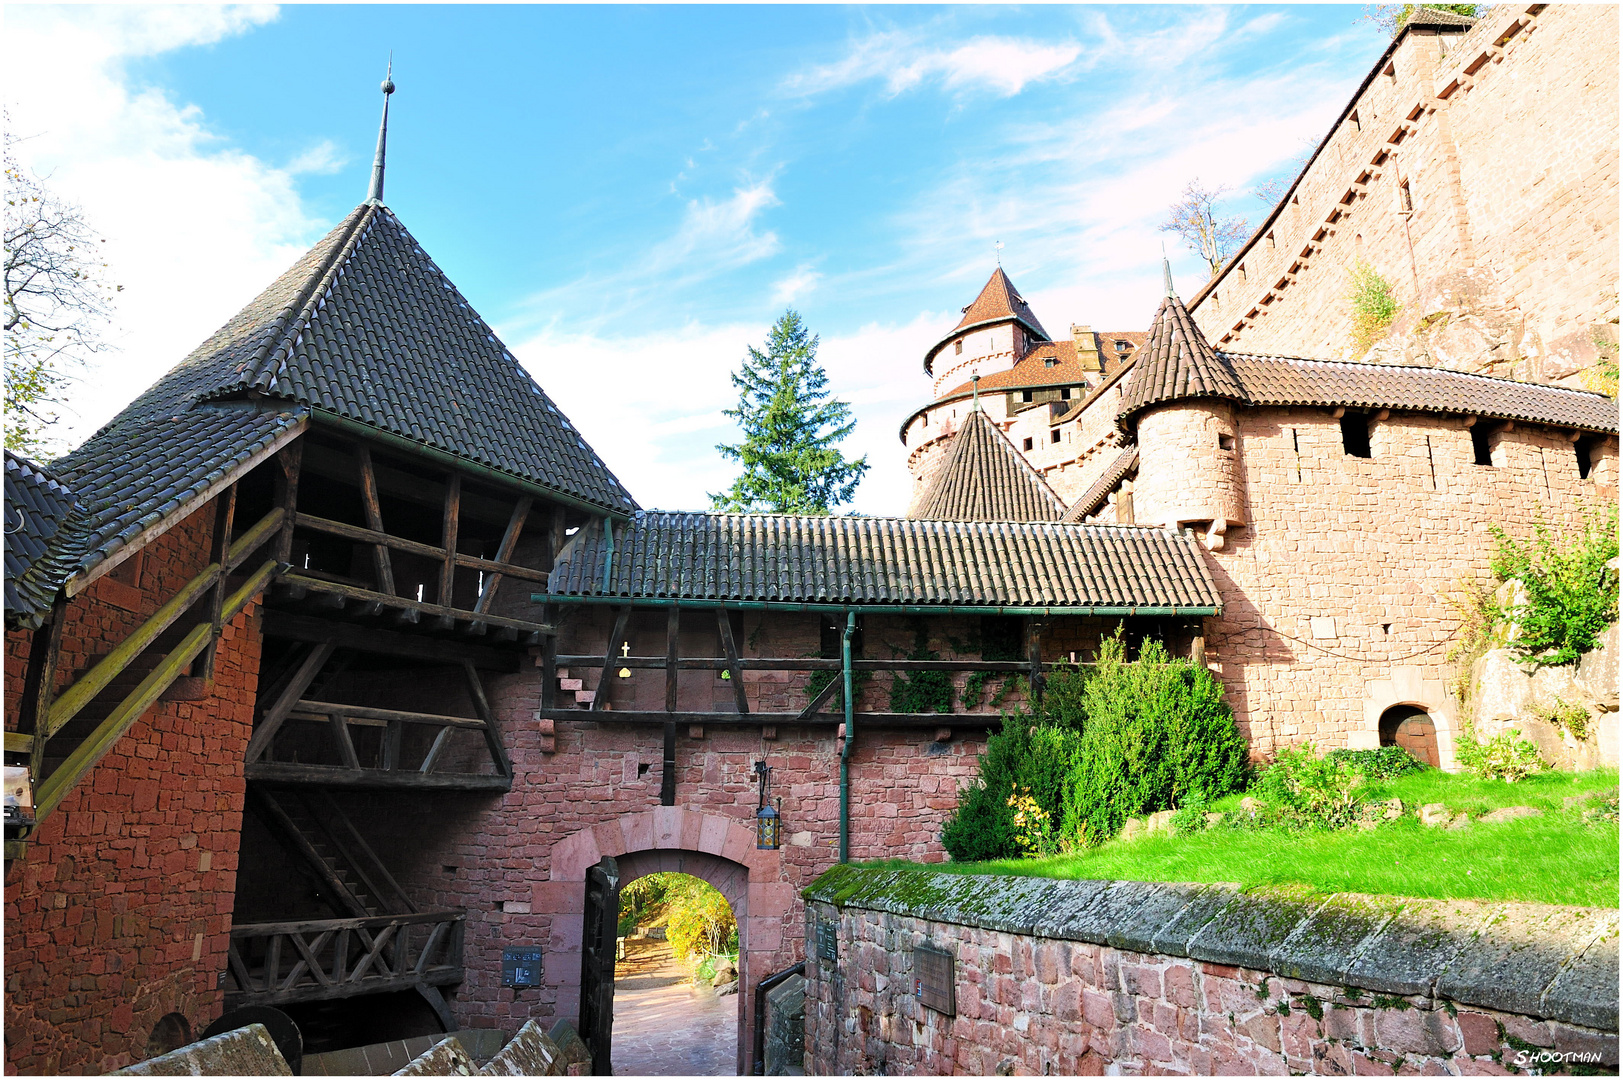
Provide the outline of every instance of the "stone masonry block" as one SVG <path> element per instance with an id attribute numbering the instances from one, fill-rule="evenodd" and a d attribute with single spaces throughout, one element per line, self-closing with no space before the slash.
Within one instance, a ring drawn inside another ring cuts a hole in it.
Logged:
<path id="1" fill-rule="evenodd" d="M 1346 894 L 1332 897 L 1299 925 L 1293 933 L 1271 953 L 1270 969 L 1283 976 L 1333 985 L 1346 984 L 1348 972 L 1366 944 L 1396 913 L 1400 903 L 1393 899 Z"/>
<path id="2" fill-rule="evenodd" d="M 1189 940 L 1188 955 L 1197 959 L 1261 970 L 1269 970 L 1271 956 L 1310 915 L 1323 906 L 1324 899 L 1307 890 L 1264 888 L 1240 894 L 1204 927 Z"/>
<path id="3" fill-rule="evenodd" d="M 625 815 L 619 820 L 623 836 L 623 852 L 633 852 L 653 849 L 653 816 L 651 810 Z"/>
<path id="4" fill-rule="evenodd" d="M 653 809 L 652 813 L 653 827 L 653 846 L 657 848 L 675 848 L 679 846 L 685 816 L 687 812 L 682 808 L 661 806 Z"/>
<path id="5" fill-rule="evenodd" d="M 596 824 L 592 830 L 600 856 L 618 857 L 626 852 L 626 842 L 624 833 L 617 819 Z"/>
<path id="6" fill-rule="evenodd" d="M 707 815 L 702 818 L 698 849 L 714 855 L 721 855 L 726 842 L 729 822 L 725 818 L 714 815 Z"/>
<path id="7" fill-rule="evenodd" d="M 1407 900 L 1390 921 L 1370 938 L 1347 972 L 1348 984 L 1385 993 L 1406 995 L 1429 994 L 1439 971 L 1455 956 L 1472 945 L 1473 936 L 1493 911 L 1495 906 L 1474 901 Z"/>
<path id="8" fill-rule="evenodd" d="M 1151 931 L 1150 951 L 1176 956 L 1189 956 L 1188 942 L 1239 895 L 1239 886 L 1234 884 L 1213 884 L 1201 888 L 1159 928 Z M 1173 898 L 1169 896 L 1166 902 L 1170 908 Z"/>
<path id="9" fill-rule="evenodd" d="M 1604 928 L 1578 959 L 1559 973 L 1542 996 L 1541 1008 L 1542 1014 L 1557 1020 L 1613 1032 L 1618 1029 L 1619 939 L 1617 914 L 1612 913 Z"/>
<path id="10" fill-rule="evenodd" d="M 584 910 L 584 888 L 580 881 L 549 881 L 536 881 L 532 885 L 532 911 L 536 913 L 548 913 L 556 915 L 570 915 L 581 914 Z"/>
<path id="11" fill-rule="evenodd" d="M 1564 965 L 1592 943 L 1608 926 L 1615 928 L 1618 913 L 1591 909 L 1554 908 L 1536 904 L 1506 904 L 1490 917 L 1472 946 L 1457 954 L 1437 983 L 1437 993 L 1457 1001 L 1528 1015 L 1540 1015 L 1542 997 Z"/>
<path id="12" fill-rule="evenodd" d="M 586 869 L 600 861 L 601 856 L 596 844 L 596 839 L 591 830 L 586 830 L 568 837 L 553 847 L 549 863 L 550 877 L 555 880 L 584 881 Z"/>
<path id="13" fill-rule="evenodd" d="M 752 851 L 756 850 L 753 832 L 738 825 L 729 823 L 727 839 L 724 843 L 721 857 L 740 864 L 744 863 Z"/>

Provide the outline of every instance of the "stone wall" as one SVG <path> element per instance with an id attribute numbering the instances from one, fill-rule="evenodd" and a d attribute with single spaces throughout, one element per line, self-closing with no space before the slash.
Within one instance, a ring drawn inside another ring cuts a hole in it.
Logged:
<path id="1" fill-rule="evenodd" d="M 42 824 L 23 859 L 11 865 L 5 885 L 5 1044 L 9 1071 L 40 1074 L 109 1071 L 146 1058 L 148 1037 L 161 1017 L 177 1012 L 198 1032 L 219 1015 L 224 1001 L 217 982 L 225 970 L 244 795 L 243 758 L 252 722 L 260 649 L 256 603 L 225 627 L 212 685 L 187 687 L 184 700 L 162 700 L 137 721 Z M 215 508 L 209 504 L 153 542 L 137 557 L 141 573 L 104 576 L 69 604 L 63 637 L 60 686 L 78 676 L 207 564 Z M 6 723 L 15 724 L 21 685 L 11 677 L 26 664 L 31 635 L 14 632 L 7 637 Z"/>
<path id="2" fill-rule="evenodd" d="M 1558 431 L 1519 425 L 1491 437 L 1493 466 L 1476 465 L 1469 431 L 1462 418 L 1398 413 L 1371 426 L 1371 458 L 1346 455 L 1339 423 L 1328 411 L 1312 409 L 1247 409 L 1236 416 L 1247 526 L 1229 528 L 1221 548 L 1207 555 L 1225 606 L 1223 617 L 1207 620 L 1207 656 L 1220 674 L 1239 725 L 1259 757 L 1280 746 L 1312 740 L 1325 748 L 1378 746 L 1378 717 L 1393 705 L 1414 705 L 1433 716 L 1444 767 L 1451 767 L 1457 708 L 1447 685 L 1456 670 L 1449 657 L 1460 618 L 1446 600 L 1465 580 L 1486 581 L 1495 524 L 1517 538 L 1531 535 L 1535 521 L 1566 522 L 1589 504 L 1617 499 L 1613 465 L 1580 480 L 1574 444 Z M 1176 510 L 1151 498 L 1150 470 L 1142 463 L 1134 497 L 1139 521 L 1160 521 Z M 1609 462 L 1616 462 L 1615 438 L 1602 451 Z"/>
<path id="3" fill-rule="evenodd" d="M 1547 1055 L 1575 1054 L 1592 1069 L 1618 1066 L 1618 913 L 1614 910 L 1238 889 L 1228 886 L 1004 878 L 840 867 L 823 876 L 806 893 L 807 969 L 807 1073 L 817 1075 L 1404 1073 L 1503 1074 L 1510 1066 L 1552 1069 Z M 925 1004 L 914 953 L 922 944 L 951 956 L 954 1002 Z"/>
<path id="4" fill-rule="evenodd" d="M 1618 292 L 1618 25 L 1609 7 L 1513 4 L 1489 8 L 1470 33 L 1409 31 L 1380 63 L 1294 188 L 1248 244 L 1189 304 L 1204 333 L 1218 349 L 1355 360 L 1347 272 L 1362 260 L 1382 274 L 1403 307 L 1388 339 L 1375 347 L 1371 359 L 1482 371 L 1527 380 L 1571 382 L 1600 355 L 1597 340 L 1617 344 Z"/>

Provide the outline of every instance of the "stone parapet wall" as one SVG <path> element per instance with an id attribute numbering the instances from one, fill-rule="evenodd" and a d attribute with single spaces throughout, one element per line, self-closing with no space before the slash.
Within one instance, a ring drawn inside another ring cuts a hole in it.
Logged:
<path id="1" fill-rule="evenodd" d="M 1512 1066 L 1550 1069 L 1538 1056 L 1576 1054 L 1592 1068 L 1618 1066 L 1618 912 L 1516 903 L 1423 900 L 1212 885 L 1052 880 L 838 867 L 807 889 L 806 1072 L 819 1075 L 1188 1073 L 1199 1074 L 1371 1073 L 1498 1074 Z M 924 1004 L 914 950 L 922 945 L 948 953 L 953 963 L 953 1011 Z"/>

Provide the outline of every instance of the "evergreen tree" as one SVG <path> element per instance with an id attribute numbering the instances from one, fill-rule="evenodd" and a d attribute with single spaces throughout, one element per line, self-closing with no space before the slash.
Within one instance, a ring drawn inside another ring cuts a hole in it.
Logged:
<path id="1" fill-rule="evenodd" d="M 762 511 L 782 513 L 828 514 L 833 506 L 849 501 L 868 466 L 865 457 L 848 462 L 835 446 L 855 428 L 848 404 L 830 398 L 826 374 L 816 360 L 818 338 L 810 334 L 796 311 L 788 310 L 774 325 L 763 350 L 750 346 L 740 370 L 730 376 L 739 393 L 738 407 L 724 412 L 738 421 L 744 435 L 739 445 L 718 445 L 719 452 L 743 466 L 743 473 L 726 492 L 711 495 L 713 509 L 738 512 Z"/>

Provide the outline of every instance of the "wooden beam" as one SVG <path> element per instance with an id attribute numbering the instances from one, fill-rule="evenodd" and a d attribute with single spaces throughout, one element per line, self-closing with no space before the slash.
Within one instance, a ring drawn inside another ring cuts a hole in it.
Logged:
<path id="1" fill-rule="evenodd" d="M 356 447 L 361 493 L 366 519 L 371 530 L 381 534 L 385 533 L 370 449 L 365 442 L 360 442 Z M 373 560 L 378 590 L 392 595 L 396 593 L 388 545 L 381 543 L 373 543 Z"/>
<path id="2" fill-rule="evenodd" d="M 237 497 L 237 485 L 233 484 L 216 499 L 216 509 L 211 546 L 211 562 L 228 568 L 232 544 L 231 540 Z M 212 636 L 202 660 L 202 676 L 209 682 L 213 681 L 219 635 L 222 627 L 222 618 L 228 584 L 228 571 L 221 573 L 215 584 L 210 597 L 210 621 Z"/>
<path id="3" fill-rule="evenodd" d="M 366 768 L 355 770 L 343 767 L 268 761 L 261 760 L 246 765 L 245 778 L 258 782 L 289 784 L 310 784 L 331 788 L 445 790 L 506 792 L 512 788 L 511 777 L 467 774 L 437 773 L 426 775 L 414 770 L 391 772 Z"/>
<path id="4" fill-rule="evenodd" d="M 550 526 L 550 544 L 551 566 L 555 567 L 557 556 L 568 539 L 566 534 L 567 526 L 567 511 L 562 505 L 554 505 Z"/>
<path id="5" fill-rule="evenodd" d="M 737 647 L 733 637 L 729 612 L 724 608 L 716 608 L 719 635 L 728 664 L 728 670 L 738 712 L 743 715 L 749 712 L 747 697 L 741 676 L 742 672 Z"/>
<path id="6" fill-rule="evenodd" d="M 300 527 L 379 547 L 398 550 L 443 562 L 445 558 L 445 549 L 392 535 L 379 529 L 359 527 L 327 518 L 300 512 L 296 517 L 296 523 Z"/>
<path id="7" fill-rule="evenodd" d="M 667 646 L 664 666 L 666 674 L 665 684 L 665 708 L 667 712 L 676 712 L 678 701 L 679 672 L 678 663 L 678 641 L 680 618 L 680 609 L 674 606 L 668 609 L 667 622 Z"/>
<path id="8" fill-rule="evenodd" d="M 335 741 L 339 749 L 341 758 L 347 767 L 357 769 L 361 767 L 353 741 L 349 733 L 346 719 L 342 710 L 334 710 L 327 715 L 333 730 Z"/>
<path id="9" fill-rule="evenodd" d="M 283 512 L 275 555 L 277 561 L 285 565 L 290 563 L 292 558 L 291 552 L 296 514 L 304 441 L 302 437 L 283 449 L 277 456 L 278 469 L 275 475 L 276 485 L 276 500 Z"/>
<path id="10" fill-rule="evenodd" d="M 279 831 L 296 853 L 303 857 L 342 908 L 358 919 L 375 918 L 337 875 L 274 796 L 266 792 L 258 792 L 251 800 L 251 804 L 269 824 Z M 233 938 L 241 936 L 233 926 Z"/>
<path id="11" fill-rule="evenodd" d="M 443 511 L 442 530 L 442 553 L 443 557 L 438 598 L 441 607 L 450 608 L 454 606 L 455 553 L 458 540 L 461 494 L 461 474 L 452 472 L 447 485 Z"/>
<path id="12" fill-rule="evenodd" d="M 930 660 L 889 659 L 885 660 L 853 660 L 853 669 L 860 671 L 973 671 L 1027 673 L 1030 669 L 1029 661 Z M 839 671 L 842 666 L 841 660 L 811 657 L 797 658 L 740 658 L 736 662 L 742 670 Z M 725 657 L 686 658 L 676 661 L 680 670 L 729 670 L 734 662 Z M 641 669 L 664 669 L 668 662 L 666 657 L 613 656 L 613 665 Z M 605 658 L 602 654 L 565 654 L 557 656 L 557 662 L 564 666 L 602 664 Z M 1044 669 L 1092 665 L 1088 664 L 1073 665 L 1066 661 L 1044 663 Z"/>
<path id="13" fill-rule="evenodd" d="M 424 774 L 431 773 L 444 749 L 448 744 L 452 733 L 457 729 L 449 725 L 440 729 L 436 735 L 418 771 Z"/>
<path id="14" fill-rule="evenodd" d="M 306 596 L 312 594 L 331 598 L 340 611 L 346 603 L 356 603 L 363 606 L 375 603 L 387 608 L 414 611 L 436 617 L 436 628 L 453 629 L 458 621 L 483 623 L 489 626 L 509 627 L 519 631 L 546 634 L 554 633 L 553 627 L 524 620 L 489 614 L 479 614 L 463 609 L 448 609 L 436 604 L 424 603 L 356 586 L 324 580 L 296 572 L 283 575 L 282 582 L 291 588 L 304 590 Z"/>
<path id="15" fill-rule="evenodd" d="M 542 717 L 560 721 L 586 722 L 610 725 L 654 725 L 668 722 L 716 727 L 745 728 L 765 725 L 786 726 L 836 726 L 844 723 L 843 712 L 820 712 L 805 717 L 793 712 L 757 712 L 749 714 L 730 712 L 689 712 L 667 713 L 662 710 L 616 710 L 594 713 L 581 709 L 540 710 Z M 976 713 L 914 713 L 860 712 L 856 716 L 865 727 L 933 729 L 952 726 L 997 728 L 1001 723 L 1001 714 L 996 712 Z"/>
<path id="16" fill-rule="evenodd" d="M 818 712 L 833 696 L 843 686 L 843 680 L 839 678 L 833 678 L 807 704 L 795 717 L 794 722 L 801 722 Z"/>
<path id="17" fill-rule="evenodd" d="M 596 689 L 589 710 L 595 712 L 600 710 L 610 687 L 609 679 L 617 644 L 624 641 L 630 611 L 629 607 L 617 608 L 612 630 L 608 643 L 608 654 L 604 659 Z"/>
<path id="18" fill-rule="evenodd" d="M 231 543 L 227 551 L 224 567 L 227 572 L 233 571 L 260 547 L 277 534 L 287 516 L 281 507 L 275 507 L 254 525 Z M 277 558 L 277 563 L 284 561 Z"/>
<path id="19" fill-rule="evenodd" d="M 68 602 L 65 593 L 59 591 L 54 599 L 46 622 L 33 633 L 28 666 L 25 672 L 25 687 L 20 718 L 23 730 L 32 736 L 30 751 L 30 777 L 35 784 L 41 779 L 45 748 L 51 732 L 49 719 L 52 708 Z"/>
<path id="20" fill-rule="evenodd" d="M 531 495 L 524 495 L 518 500 L 498 548 L 495 563 L 499 565 L 511 563 L 515 548 L 533 503 Z M 481 613 L 489 610 L 502 577 L 502 571 L 487 571 L 484 588 L 476 602 L 474 610 Z"/>
<path id="21" fill-rule="evenodd" d="M 489 702 L 478 672 L 471 663 L 464 662 L 463 671 L 470 698 L 476 712 L 482 721 L 485 740 L 493 761 L 502 775 L 512 777 L 513 769 L 500 736 L 499 721 Z"/>
<path id="22" fill-rule="evenodd" d="M 457 728 L 484 729 L 485 723 L 483 719 L 413 712 L 306 699 L 298 701 L 291 711 L 291 715 L 309 715 L 325 717 L 335 714 L 342 714 L 348 718 L 372 721 L 377 725 L 392 723 L 408 723 Z"/>
<path id="23" fill-rule="evenodd" d="M 540 660 L 541 674 L 540 703 L 543 709 L 556 707 L 557 682 L 556 637 L 550 635 L 542 639 Z M 556 625 L 559 621 L 555 605 L 548 605 L 543 608 L 542 615 Z"/>
<path id="24" fill-rule="evenodd" d="M 679 649 L 680 609 L 674 606 L 668 609 L 665 667 L 665 712 L 675 714 L 678 704 L 679 676 Z M 676 725 L 674 721 L 668 721 L 663 724 L 661 790 L 661 805 L 674 806 L 676 802 Z"/>
<path id="25" fill-rule="evenodd" d="M 103 690 L 165 630 L 189 610 L 192 605 L 213 587 L 220 573 L 220 565 L 214 562 L 181 588 L 179 592 L 57 698 L 51 707 L 45 734 L 47 738 L 59 731 Z"/>
<path id="26" fill-rule="evenodd" d="M 279 727 L 297 704 L 333 653 L 336 645 L 330 640 L 318 644 L 304 660 L 273 703 L 266 709 L 253 733 L 246 751 L 245 760 L 249 763 L 255 762 L 266 753 Z"/>
<path id="27" fill-rule="evenodd" d="M 36 818 L 41 821 L 54 809 L 67 793 L 105 754 L 112 746 L 184 671 L 213 638 L 210 624 L 202 623 L 192 629 L 159 664 L 96 728 L 51 775 L 41 782 L 36 792 Z"/>
<path id="28" fill-rule="evenodd" d="M 505 651 L 477 645 L 341 623 L 274 609 L 265 609 L 262 627 L 265 636 L 307 642 L 331 641 L 341 647 L 365 653 L 438 663 L 456 663 L 467 660 L 484 669 L 515 673 L 521 666 L 522 654 L 517 651 Z"/>
<path id="29" fill-rule="evenodd" d="M 1034 703 L 1041 703 L 1044 682 L 1040 640 L 1043 626 L 1042 621 L 1028 615 L 1025 619 L 1025 633 L 1029 667 L 1028 676 L 1031 698 Z"/>

